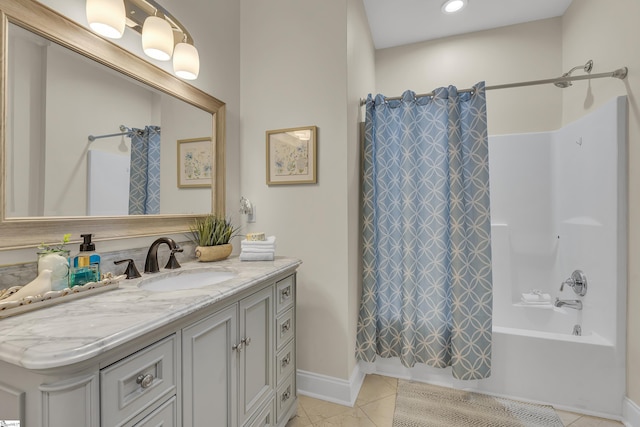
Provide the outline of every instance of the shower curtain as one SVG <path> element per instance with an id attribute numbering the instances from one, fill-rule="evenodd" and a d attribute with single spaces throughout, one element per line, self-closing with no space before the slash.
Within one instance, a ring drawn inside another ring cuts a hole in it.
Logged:
<path id="1" fill-rule="evenodd" d="M 359 315 L 356 353 L 359 360 L 373 362 L 376 357 L 399 357 L 404 366 L 411 367 L 418 363 L 441 368 L 452 366 L 453 377 L 460 379 L 481 379 L 491 375 L 492 301 L 488 151 L 485 87 L 482 82 L 475 85 L 472 93 L 458 93 L 454 86 L 435 89 L 433 97 L 416 97 L 414 92 L 406 91 L 400 100 L 387 100 L 381 95 L 367 97 L 366 108 L 362 195 L 363 225 L 363 292 Z"/>
<path id="2" fill-rule="evenodd" d="M 129 203 L 129 214 L 160 214 L 160 127 L 156 126 L 145 126 L 145 129 L 131 129 L 131 132 L 127 135 L 131 140 L 131 157 Z"/>

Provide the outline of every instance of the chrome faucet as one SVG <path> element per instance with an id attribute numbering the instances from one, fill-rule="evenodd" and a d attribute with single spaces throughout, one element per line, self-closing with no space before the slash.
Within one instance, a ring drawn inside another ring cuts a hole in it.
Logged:
<path id="1" fill-rule="evenodd" d="M 157 256 L 157 252 L 158 248 L 162 243 L 166 243 L 168 245 L 171 252 L 170 256 L 165 268 L 172 269 L 180 268 L 180 265 L 175 257 L 175 252 L 181 252 L 184 250 L 179 247 L 173 239 L 166 237 L 161 237 L 154 241 L 151 245 L 147 254 L 145 265 L 144 273 L 154 273 L 159 272 L 159 268 Z"/>
<path id="2" fill-rule="evenodd" d="M 562 307 L 564 306 L 578 310 L 582 310 L 583 306 L 581 300 L 560 300 L 560 299 L 556 297 L 554 304 L 555 307 Z"/>
<path id="3" fill-rule="evenodd" d="M 585 274 L 580 270 L 575 270 L 570 277 L 561 283 L 560 290 L 562 292 L 565 285 L 570 286 L 578 296 L 585 296 L 587 291 L 587 280 Z"/>

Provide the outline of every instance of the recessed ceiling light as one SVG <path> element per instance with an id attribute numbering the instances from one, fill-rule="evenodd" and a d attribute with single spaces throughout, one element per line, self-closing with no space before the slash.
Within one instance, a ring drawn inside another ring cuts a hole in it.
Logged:
<path id="1" fill-rule="evenodd" d="M 465 7 L 467 3 L 467 0 L 447 0 L 442 6 L 442 12 L 448 14 L 454 13 L 459 11 Z"/>

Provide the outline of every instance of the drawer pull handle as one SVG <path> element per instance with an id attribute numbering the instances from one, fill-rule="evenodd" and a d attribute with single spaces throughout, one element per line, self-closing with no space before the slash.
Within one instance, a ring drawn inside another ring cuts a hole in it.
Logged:
<path id="1" fill-rule="evenodd" d="M 140 374 L 136 379 L 136 383 L 138 384 L 144 389 L 148 388 L 152 384 L 154 380 L 154 376 L 152 374 L 148 374 L 144 375 L 145 374 Z"/>
<path id="2" fill-rule="evenodd" d="M 287 390 L 283 393 L 281 398 L 282 402 L 284 402 L 288 400 L 291 396 L 290 390 L 288 387 Z"/>
<path id="3" fill-rule="evenodd" d="M 243 343 L 245 347 L 248 347 L 249 346 L 251 342 L 251 338 L 249 337 L 246 338 L 242 340 L 241 341 L 242 345 Z"/>
<path id="4" fill-rule="evenodd" d="M 232 346 L 232 350 L 242 351 L 243 346 L 244 344 L 244 340 L 241 341 L 241 342 Z"/>
<path id="5" fill-rule="evenodd" d="M 281 363 L 282 368 L 288 367 L 287 366 L 290 364 L 291 360 L 291 356 L 289 352 L 282 360 Z"/>
<path id="6" fill-rule="evenodd" d="M 291 288 L 289 287 L 287 287 L 281 290 L 281 300 L 283 300 L 289 297 L 291 293 Z"/>
<path id="7" fill-rule="evenodd" d="M 281 333 L 285 333 L 288 332 L 291 326 L 290 319 L 287 319 L 281 326 Z"/>

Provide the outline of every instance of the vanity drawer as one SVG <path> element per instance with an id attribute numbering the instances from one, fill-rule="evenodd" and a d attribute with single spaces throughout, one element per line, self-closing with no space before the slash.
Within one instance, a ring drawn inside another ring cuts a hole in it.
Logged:
<path id="1" fill-rule="evenodd" d="M 110 426 L 122 425 L 132 417 L 149 406 L 176 393 L 177 357 L 178 346 L 176 336 L 172 335 L 113 364 L 101 370 L 100 375 L 101 407 L 101 425 Z"/>
<path id="2" fill-rule="evenodd" d="M 276 283 L 276 298 L 277 312 L 279 313 L 292 305 L 294 300 L 294 292 L 295 288 L 294 285 L 295 275 L 291 275 L 277 282 Z"/>
<path id="3" fill-rule="evenodd" d="M 292 308 L 287 311 L 278 317 L 276 323 L 276 346 L 278 350 L 282 348 L 295 334 L 294 310 Z"/>
<path id="4" fill-rule="evenodd" d="M 276 378 L 276 385 L 280 385 L 294 370 L 295 364 L 295 340 L 291 340 L 277 355 Z"/>
<path id="5" fill-rule="evenodd" d="M 285 380 L 285 382 L 277 389 L 276 400 L 276 411 L 277 423 L 280 423 L 291 407 L 291 406 L 296 399 L 296 392 L 295 375 L 293 374 Z"/>
<path id="6" fill-rule="evenodd" d="M 132 425 L 132 427 L 177 427 L 179 426 L 177 418 L 177 398 L 174 396 L 139 422 Z"/>

